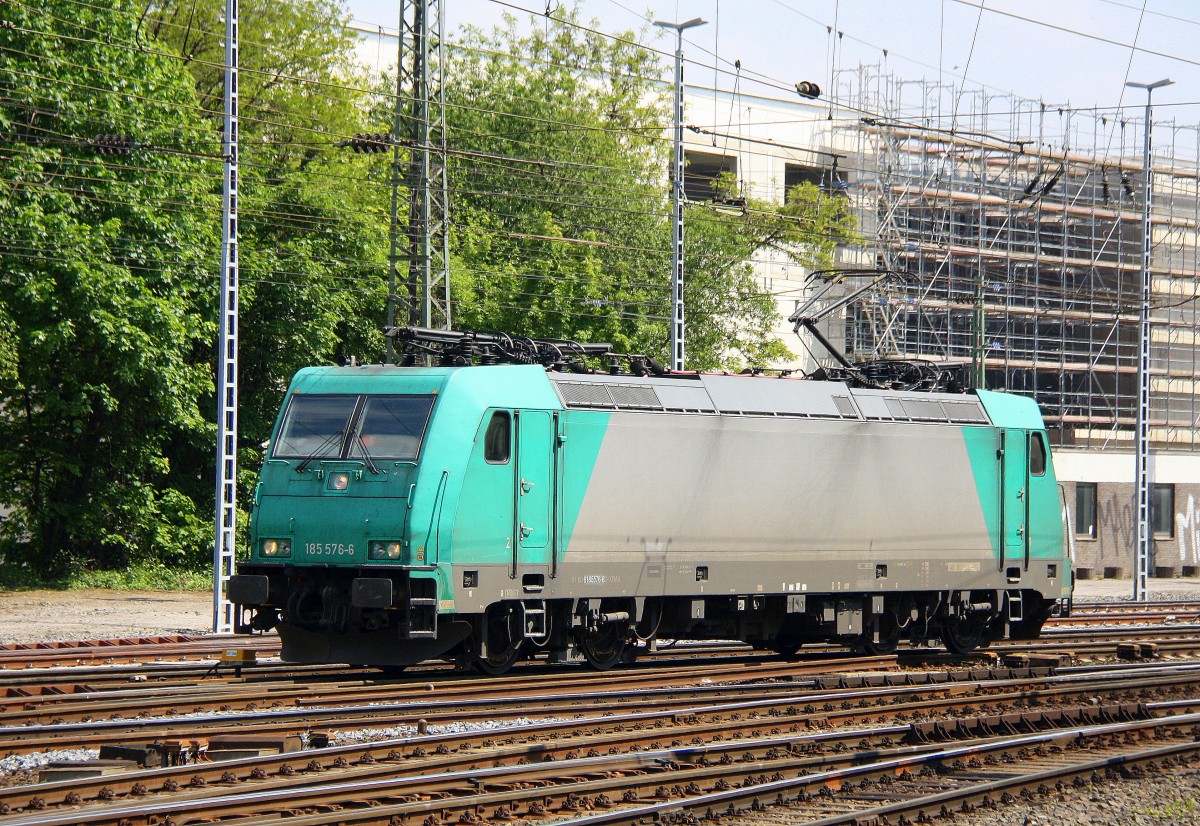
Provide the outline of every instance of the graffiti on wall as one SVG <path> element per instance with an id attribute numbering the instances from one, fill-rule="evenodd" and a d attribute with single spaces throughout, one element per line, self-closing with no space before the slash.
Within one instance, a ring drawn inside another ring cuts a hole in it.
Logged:
<path id="1" fill-rule="evenodd" d="M 1176 534 L 1178 542 L 1181 564 L 1200 564 L 1200 526 L 1194 496 L 1188 495 L 1186 508 L 1176 512 Z"/>
<path id="2" fill-rule="evenodd" d="M 1114 541 L 1102 543 L 1100 550 L 1100 557 L 1112 557 L 1119 560 L 1126 558 L 1130 549 L 1136 548 L 1137 540 L 1137 519 L 1133 496 L 1114 490 L 1106 497 L 1106 501 L 1098 502 L 1098 508 L 1103 508 L 1104 520 Z M 1153 553 L 1153 542 L 1150 549 Z"/>
<path id="3" fill-rule="evenodd" d="M 1098 563 L 1109 558 L 1119 561 L 1126 558 L 1136 544 L 1137 527 L 1136 512 L 1132 498 L 1121 491 L 1111 491 L 1097 502 L 1100 523 L 1097 527 L 1097 539 L 1104 539 L 1090 546 L 1086 554 L 1095 554 L 1086 561 Z M 1181 495 L 1177 501 L 1174 538 L 1179 552 L 1179 565 L 1200 565 L 1200 510 L 1197 506 L 1196 496 L 1188 494 L 1185 499 Z M 1062 516 L 1067 526 L 1068 551 L 1072 559 L 1076 559 L 1076 528 L 1073 509 L 1064 502 Z M 1172 564 L 1167 557 L 1170 539 L 1164 537 L 1151 544 L 1151 553 L 1168 565 Z M 1162 550 L 1155 554 L 1156 546 Z"/>

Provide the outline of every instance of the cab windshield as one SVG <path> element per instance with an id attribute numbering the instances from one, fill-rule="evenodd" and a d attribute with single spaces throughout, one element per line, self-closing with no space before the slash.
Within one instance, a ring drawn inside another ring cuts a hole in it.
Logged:
<path id="1" fill-rule="evenodd" d="M 435 396 L 431 395 L 394 395 L 304 394 L 292 396 L 272 451 L 273 458 L 314 460 L 325 459 L 377 459 L 416 460 Z"/>

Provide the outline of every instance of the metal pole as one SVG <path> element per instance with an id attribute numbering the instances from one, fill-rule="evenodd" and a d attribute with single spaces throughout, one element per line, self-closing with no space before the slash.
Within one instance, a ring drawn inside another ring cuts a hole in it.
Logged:
<path id="1" fill-rule="evenodd" d="M 213 632 L 230 633 L 234 627 L 233 606 L 225 597 L 224 586 L 233 572 L 235 557 L 236 523 L 236 460 L 238 389 L 238 290 L 239 286 L 237 182 L 238 176 L 238 0 L 226 0 L 225 13 L 226 30 L 225 40 L 224 125 L 223 144 L 224 172 L 222 222 L 222 249 L 217 366 L 217 423 L 216 490 L 213 592 Z"/>
<path id="2" fill-rule="evenodd" d="M 386 322 L 388 329 L 396 326 L 396 305 L 399 262 L 402 257 L 398 217 L 400 192 L 403 181 L 401 149 L 401 141 L 405 137 L 403 107 L 405 86 L 404 61 L 405 50 L 404 46 L 405 24 L 404 5 L 401 3 L 399 27 L 397 39 L 397 75 L 392 128 L 390 136 L 392 143 L 391 190 L 389 228 L 388 288 L 386 308 Z M 394 341 L 391 336 L 386 336 L 386 359 L 389 364 L 395 361 Z M 411 323 L 411 319 L 406 318 L 406 324 Z"/>
<path id="3" fill-rule="evenodd" d="M 673 29 L 677 36 L 677 47 L 675 53 L 674 88 L 674 130 L 672 176 L 672 256 L 670 345 L 672 370 L 679 371 L 685 370 L 684 265 L 684 205 L 685 199 L 684 180 L 683 117 L 683 65 L 682 32 L 687 29 L 707 23 L 700 17 L 681 23 L 654 21 L 655 26 Z"/>
<path id="4" fill-rule="evenodd" d="M 420 327 L 451 329 L 448 238 L 447 231 L 449 209 L 448 182 L 445 159 L 446 129 L 443 76 L 445 63 L 443 3 L 439 0 L 402 0 L 397 96 L 398 106 L 394 129 L 398 139 L 406 138 L 410 146 L 405 184 L 409 190 L 408 267 L 409 324 Z M 407 113 L 400 117 L 399 100 L 405 94 L 409 99 Z"/>
<path id="5" fill-rule="evenodd" d="M 1150 358 L 1151 228 L 1152 194 L 1152 90 L 1173 84 L 1169 78 L 1148 84 L 1128 82 L 1126 86 L 1146 89 L 1147 97 L 1145 109 L 1143 158 L 1143 193 L 1141 287 L 1137 363 L 1138 404 L 1136 419 L 1135 448 L 1135 468 L 1137 531 L 1133 597 L 1135 601 L 1147 600 L 1147 580 L 1150 556 L 1149 507 L 1149 419 L 1150 395 L 1149 362 Z"/>

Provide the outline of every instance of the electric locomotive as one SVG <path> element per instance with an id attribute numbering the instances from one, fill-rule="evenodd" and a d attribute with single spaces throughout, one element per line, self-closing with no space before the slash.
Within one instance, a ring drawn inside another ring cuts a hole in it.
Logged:
<path id="1" fill-rule="evenodd" d="M 1005 393 L 891 389 L 881 381 L 671 372 L 643 357 L 617 357 L 602 346 L 406 328 L 391 331 L 410 364 L 306 368 L 293 377 L 254 494 L 249 555 L 226 586 L 242 633 L 278 629 L 285 661 L 371 664 L 394 668 L 438 658 L 498 674 L 529 655 L 608 669 L 661 639 L 734 639 L 789 655 L 806 643 L 836 641 L 873 654 L 936 641 L 961 654 L 1001 637 L 1035 637 L 1049 615 L 1069 612 L 1073 581 L 1047 433 L 1034 401 Z M 597 354 L 610 360 L 608 370 L 586 366 Z"/>

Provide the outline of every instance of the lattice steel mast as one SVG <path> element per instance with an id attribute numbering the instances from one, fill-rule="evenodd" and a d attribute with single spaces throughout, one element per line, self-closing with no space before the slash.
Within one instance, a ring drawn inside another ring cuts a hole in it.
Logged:
<path id="1" fill-rule="evenodd" d="M 217 633 L 231 633 L 233 629 L 233 606 L 225 597 L 224 586 L 234 570 L 236 530 L 236 470 L 238 383 L 238 291 L 239 287 L 237 182 L 238 178 L 238 24 L 238 0 L 226 0 L 226 9 L 223 152 L 224 169 L 222 224 L 222 248 L 217 365 L 217 424 L 216 487 L 213 595 L 213 630 Z"/>
<path id="2" fill-rule="evenodd" d="M 392 249 L 389 283 L 389 326 L 395 326 L 395 291 L 401 258 L 407 258 L 408 268 L 406 279 L 407 324 L 423 327 L 451 329 L 447 224 L 449 213 L 446 161 L 446 124 L 442 76 L 445 63 L 444 38 L 444 14 L 442 0 L 401 0 L 396 116 L 394 124 L 393 189 Z M 408 255 L 400 254 L 397 218 L 400 186 L 400 144 L 410 147 L 409 161 L 403 184 L 409 192 Z"/>

